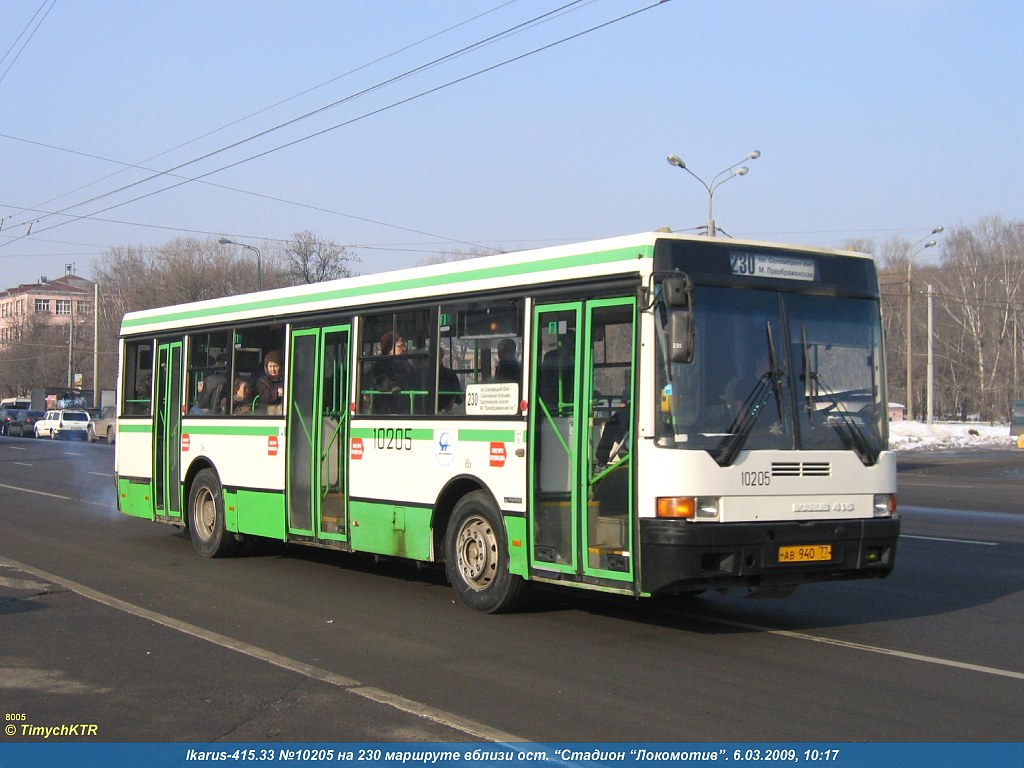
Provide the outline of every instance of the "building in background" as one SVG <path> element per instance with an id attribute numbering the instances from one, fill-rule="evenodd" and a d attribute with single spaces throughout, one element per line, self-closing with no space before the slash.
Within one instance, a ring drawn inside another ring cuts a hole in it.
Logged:
<path id="1" fill-rule="evenodd" d="M 54 281 L 41 276 L 36 283 L 24 284 L 0 292 L 0 349 L 18 341 L 29 320 L 55 326 L 91 324 L 94 310 L 95 282 L 71 273 L 70 267 L 68 273 Z"/>

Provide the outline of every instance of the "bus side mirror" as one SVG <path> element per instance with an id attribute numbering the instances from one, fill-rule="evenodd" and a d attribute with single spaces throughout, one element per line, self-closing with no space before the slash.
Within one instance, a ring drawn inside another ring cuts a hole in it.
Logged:
<path id="1" fill-rule="evenodd" d="M 662 281 L 662 293 L 665 304 L 669 309 L 668 327 L 669 347 L 669 358 L 672 363 L 691 363 L 693 358 L 694 339 L 692 295 L 693 291 L 693 281 L 685 274 L 677 272 Z"/>
<path id="2" fill-rule="evenodd" d="M 672 363 L 688 364 L 692 362 L 694 343 L 693 318 L 692 310 L 686 309 L 673 309 L 669 317 L 669 356 Z"/>
<path id="3" fill-rule="evenodd" d="M 675 309 L 690 309 L 692 302 L 693 283 L 687 275 L 681 273 L 677 273 L 664 279 L 662 283 L 662 288 L 665 304 L 669 307 Z"/>

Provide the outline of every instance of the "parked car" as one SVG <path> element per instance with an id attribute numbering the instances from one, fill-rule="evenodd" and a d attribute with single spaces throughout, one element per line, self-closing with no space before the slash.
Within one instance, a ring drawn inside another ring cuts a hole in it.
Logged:
<path id="1" fill-rule="evenodd" d="M 12 420 L 19 411 L 15 409 L 0 409 L 0 435 L 9 435 L 9 427 Z"/>
<path id="2" fill-rule="evenodd" d="M 77 437 L 84 440 L 88 438 L 89 428 L 91 421 L 88 413 L 84 410 L 74 410 L 67 409 L 48 411 L 44 417 L 35 423 L 34 430 L 37 437 L 47 436 L 53 439 L 64 437 Z"/>
<path id="3" fill-rule="evenodd" d="M 108 444 L 113 444 L 116 439 L 116 409 L 112 406 L 108 406 L 101 409 L 87 409 L 91 417 L 90 432 L 88 438 L 90 443 L 98 439 L 103 440 L 105 439 Z"/>
<path id="4" fill-rule="evenodd" d="M 54 438 L 54 433 L 59 425 L 60 411 L 55 410 L 45 411 L 44 416 L 36 421 L 33 427 L 34 434 L 36 438 L 47 437 Z"/>
<path id="5" fill-rule="evenodd" d="M 16 435 L 24 437 L 35 437 L 34 425 L 37 420 L 42 419 L 45 415 L 46 411 L 25 410 L 17 412 L 16 416 L 11 420 L 8 433 L 11 435 Z"/>

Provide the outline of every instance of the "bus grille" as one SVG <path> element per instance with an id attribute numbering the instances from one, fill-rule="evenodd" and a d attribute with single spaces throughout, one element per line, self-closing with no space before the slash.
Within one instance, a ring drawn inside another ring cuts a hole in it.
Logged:
<path id="1" fill-rule="evenodd" d="M 829 462 L 772 462 L 772 476 L 777 477 L 831 477 L 831 466 Z"/>

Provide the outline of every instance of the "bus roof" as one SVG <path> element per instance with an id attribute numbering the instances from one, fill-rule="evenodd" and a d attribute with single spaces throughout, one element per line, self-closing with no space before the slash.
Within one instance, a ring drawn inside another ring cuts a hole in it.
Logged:
<path id="1" fill-rule="evenodd" d="M 436 293 L 451 295 L 508 288 L 510 283 L 525 285 L 545 284 L 604 275 L 646 275 L 651 269 L 655 243 L 659 238 L 709 242 L 705 236 L 684 235 L 665 232 L 645 232 L 631 235 L 370 274 L 317 283 L 224 297 L 127 313 L 122 320 L 121 334 L 125 336 L 204 326 L 212 323 L 256 321 L 271 316 L 286 319 L 291 315 L 313 313 L 354 306 L 363 306 L 412 300 Z M 819 249 L 806 246 L 729 239 L 730 244 L 764 246 L 796 251 L 839 254 L 871 259 L 869 254 Z"/>

